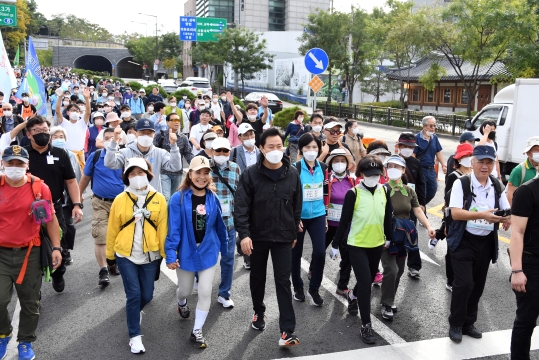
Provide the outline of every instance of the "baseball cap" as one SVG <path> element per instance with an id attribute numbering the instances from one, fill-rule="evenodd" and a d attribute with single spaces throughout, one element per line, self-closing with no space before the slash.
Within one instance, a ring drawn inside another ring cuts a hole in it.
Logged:
<path id="1" fill-rule="evenodd" d="M 212 130 L 215 132 L 219 131 L 223 131 L 223 129 L 220 125 L 217 125 L 213 126 Z"/>
<path id="2" fill-rule="evenodd" d="M 202 95 L 202 91 L 198 91 L 197 93 L 198 95 Z"/>
<path id="3" fill-rule="evenodd" d="M 206 168 L 211 169 L 210 164 L 210 160 L 205 157 L 201 156 L 195 156 L 191 161 L 189 165 L 189 170 L 197 171 L 203 168 Z"/>
<path id="4" fill-rule="evenodd" d="M 366 159 L 359 162 L 358 167 L 358 171 L 362 173 L 367 177 L 377 175 L 383 175 L 383 165 L 382 165 L 377 161 L 372 161 L 372 159 L 368 160 L 370 159 L 364 158 Z"/>
<path id="5" fill-rule="evenodd" d="M 462 143 L 457 146 L 456 153 L 453 158 L 458 160 L 465 156 L 468 156 L 473 154 L 474 149 L 472 145 L 467 143 Z"/>
<path id="6" fill-rule="evenodd" d="M 534 146 L 539 146 L 539 136 L 535 136 L 528 139 L 526 143 L 526 147 L 524 151 L 524 154 L 528 152 Z"/>
<path id="7" fill-rule="evenodd" d="M 210 140 L 215 139 L 217 138 L 217 134 L 214 132 L 210 132 L 203 135 L 203 140 Z"/>
<path id="8" fill-rule="evenodd" d="M 370 155 L 379 155 L 389 156 L 393 155 L 386 149 L 382 147 L 381 147 L 373 150 L 368 153 Z"/>
<path id="9" fill-rule="evenodd" d="M 138 121 L 135 128 L 136 131 L 150 130 L 155 131 L 155 126 L 153 121 L 152 120 L 143 118 Z"/>
<path id="10" fill-rule="evenodd" d="M 115 112 L 111 112 L 107 114 L 106 119 L 106 123 L 112 122 L 115 121 L 122 121 Z"/>
<path id="11" fill-rule="evenodd" d="M 401 133 L 398 140 L 398 144 L 401 144 L 409 146 L 418 146 L 417 143 L 415 136 L 412 132 L 405 132 Z"/>
<path id="12" fill-rule="evenodd" d="M 386 161 L 385 164 L 386 168 L 388 164 L 391 163 L 402 166 L 402 167 L 406 167 L 406 163 L 404 159 L 399 155 L 393 154 L 395 155 L 391 155 Z"/>
<path id="13" fill-rule="evenodd" d="M 5 162 L 12 160 L 19 160 L 24 162 L 27 163 L 29 162 L 29 155 L 26 149 L 18 145 L 12 145 L 14 146 L 9 146 L 4 149 L 2 156 L 2 160 Z"/>
<path id="14" fill-rule="evenodd" d="M 250 124 L 246 123 L 242 123 L 239 127 L 238 129 L 238 133 L 241 135 L 242 135 L 249 131 L 253 131 L 254 133 L 254 129 Z"/>
<path id="15" fill-rule="evenodd" d="M 147 163 L 145 159 L 141 157 L 135 157 L 133 158 L 127 159 L 125 168 L 124 170 L 124 174 L 128 172 L 128 170 L 134 167 L 140 167 L 143 171 L 148 171 L 148 167 Z"/>
<path id="16" fill-rule="evenodd" d="M 328 124 L 324 125 L 324 130 L 330 129 L 336 127 L 336 126 L 340 126 L 342 129 L 343 125 L 338 122 L 332 121 L 334 122 L 329 122 Z"/>
<path id="17" fill-rule="evenodd" d="M 131 110 L 131 109 L 127 104 L 123 104 L 120 108 L 120 110 L 126 109 Z"/>
<path id="18" fill-rule="evenodd" d="M 479 141 L 479 139 L 475 138 L 474 134 L 471 132 L 464 132 L 460 137 L 459 142 L 462 143 L 466 141 Z"/>
<path id="19" fill-rule="evenodd" d="M 145 90 L 146 89 L 141 88 L 139 91 L 139 92 L 144 93 L 146 93 Z"/>
<path id="20" fill-rule="evenodd" d="M 479 145 L 474 148 L 473 152 L 473 156 L 477 158 L 478 160 L 487 159 L 496 160 L 496 152 L 494 148 L 488 145 Z"/>
<path id="21" fill-rule="evenodd" d="M 214 140 L 212 144 L 212 149 L 221 149 L 225 148 L 226 149 L 231 150 L 231 146 L 229 140 L 226 138 L 218 138 Z"/>
<path id="22" fill-rule="evenodd" d="M 101 112 L 97 111 L 95 112 L 94 112 L 92 116 L 93 116 L 93 120 L 94 119 L 98 117 L 100 117 L 104 118 L 104 114 Z"/>

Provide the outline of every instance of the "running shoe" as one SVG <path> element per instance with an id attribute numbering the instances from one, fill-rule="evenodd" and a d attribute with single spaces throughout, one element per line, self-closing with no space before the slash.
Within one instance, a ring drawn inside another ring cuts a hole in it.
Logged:
<path id="1" fill-rule="evenodd" d="M 306 298 L 305 299 L 304 289 L 302 288 L 294 288 L 294 297 L 293 295 L 294 300 L 301 302 L 304 302 Z"/>
<path id="2" fill-rule="evenodd" d="M 11 336 L 1 335 L 0 338 L 0 359 L 4 359 L 6 357 L 7 353 L 7 347 L 9 342 L 11 338 Z"/>
<path id="3" fill-rule="evenodd" d="M 145 348 L 142 343 L 141 337 L 143 336 L 139 335 L 132 338 L 130 338 L 130 340 L 129 344 L 131 348 L 131 352 L 135 354 L 145 353 Z"/>
<path id="4" fill-rule="evenodd" d="M 265 321 L 266 318 L 264 314 L 256 314 L 256 312 L 253 316 L 252 324 L 252 328 L 260 331 L 264 330 L 266 326 Z"/>
<path id="5" fill-rule="evenodd" d="M 189 318 L 190 314 L 190 310 L 188 306 L 186 301 L 185 305 L 182 306 L 178 304 L 178 312 L 181 318 L 185 319 Z"/>
<path id="6" fill-rule="evenodd" d="M 35 355 L 33 350 L 32 343 L 28 342 L 20 342 L 18 346 L 18 348 L 19 360 L 31 360 L 35 359 Z"/>
<path id="7" fill-rule="evenodd" d="M 452 285 L 448 284 L 446 284 L 445 287 L 448 291 L 452 292 L 453 288 Z"/>
<path id="8" fill-rule="evenodd" d="M 229 298 L 231 297 L 226 297 L 218 296 L 218 302 L 222 304 L 224 308 L 233 308 L 234 306 L 234 302 Z"/>
<path id="9" fill-rule="evenodd" d="M 367 324 L 361 326 L 361 337 L 364 343 L 369 344 L 373 344 L 375 343 L 375 339 L 374 334 L 371 323 L 367 323 Z"/>
<path id="10" fill-rule="evenodd" d="M 108 286 L 110 282 L 108 270 L 106 268 L 102 268 L 99 273 L 99 276 L 98 285 L 104 287 Z"/>
<path id="11" fill-rule="evenodd" d="M 251 269 L 251 265 L 250 256 L 244 255 L 244 266 L 243 264 L 244 269 L 249 270 Z"/>
<path id="12" fill-rule="evenodd" d="M 394 316 L 391 306 L 383 305 L 382 303 L 381 310 L 382 318 L 389 321 L 392 321 Z"/>
<path id="13" fill-rule="evenodd" d="M 420 274 L 419 270 L 414 269 L 412 268 L 408 268 L 408 276 L 409 276 L 415 279 L 419 279 L 420 278 Z"/>
<path id="14" fill-rule="evenodd" d="M 397 313 L 398 309 L 397 306 L 393 305 L 392 304 L 391 308 L 394 314 Z"/>
<path id="15" fill-rule="evenodd" d="M 337 288 L 336 293 L 336 294 L 341 296 L 345 298 L 347 298 L 347 297 L 349 290 L 350 289 L 344 289 L 344 290 Z"/>
<path id="16" fill-rule="evenodd" d="M 190 338 L 192 342 L 194 342 L 195 347 L 200 349 L 205 348 L 207 348 L 207 345 L 201 329 L 197 329 L 192 331 Z"/>
<path id="17" fill-rule="evenodd" d="M 279 346 L 285 346 L 289 347 L 299 345 L 299 341 L 298 337 L 294 334 L 293 333 L 283 332 L 279 341 Z"/>
<path id="18" fill-rule="evenodd" d="M 324 301 L 321 297 L 318 289 L 309 289 L 308 294 L 309 298 L 311 299 L 312 305 L 318 306 L 318 307 L 322 305 Z"/>
<path id="19" fill-rule="evenodd" d="M 383 280 L 383 275 L 382 273 L 378 271 L 375 276 L 373 283 L 374 284 L 380 286 Z"/>
<path id="20" fill-rule="evenodd" d="M 347 295 L 348 305 L 348 311 L 350 315 L 357 316 L 359 311 L 358 306 L 358 302 L 357 298 L 353 299 L 350 296 L 352 292 L 350 290 Z"/>

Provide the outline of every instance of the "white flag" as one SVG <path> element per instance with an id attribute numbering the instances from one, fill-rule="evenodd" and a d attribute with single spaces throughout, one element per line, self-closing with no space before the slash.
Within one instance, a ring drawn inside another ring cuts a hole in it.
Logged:
<path id="1" fill-rule="evenodd" d="M 1 43 L 0 52 L 0 91 L 4 92 L 5 98 L 4 96 L 5 101 L 9 100 L 11 93 L 12 89 L 17 87 L 17 83 L 13 69 L 9 60 L 8 55 L 6 51 L 1 33 L 0 34 L 0 45 Z"/>

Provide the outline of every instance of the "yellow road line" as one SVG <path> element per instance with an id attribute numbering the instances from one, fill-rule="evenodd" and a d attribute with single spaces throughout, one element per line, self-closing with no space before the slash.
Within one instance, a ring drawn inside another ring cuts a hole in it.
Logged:
<path id="1" fill-rule="evenodd" d="M 438 205 L 427 209 L 427 213 L 428 213 L 440 218 L 443 218 L 443 214 L 442 214 L 441 210 L 444 204 L 443 203 Z M 511 241 L 507 238 L 500 236 L 499 235 L 499 240 L 505 243 L 509 244 L 510 242 Z"/>

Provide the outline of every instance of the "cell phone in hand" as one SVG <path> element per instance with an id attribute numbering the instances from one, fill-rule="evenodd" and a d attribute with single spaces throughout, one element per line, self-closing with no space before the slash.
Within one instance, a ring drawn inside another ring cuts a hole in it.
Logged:
<path id="1" fill-rule="evenodd" d="M 499 210 L 495 212 L 494 211 L 494 215 L 503 217 L 510 216 L 511 214 L 511 209 L 506 209 L 504 210 Z"/>

